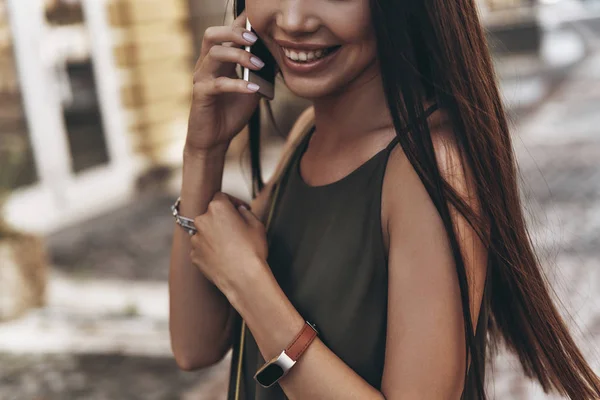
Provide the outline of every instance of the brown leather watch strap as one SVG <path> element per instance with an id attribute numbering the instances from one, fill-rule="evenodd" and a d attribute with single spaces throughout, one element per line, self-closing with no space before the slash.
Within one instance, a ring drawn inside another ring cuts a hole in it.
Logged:
<path id="1" fill-rule="evenodd" d="M 285 352 L 293 361 L 297 361 L 300 356 L 306 349 L 314 339 L 317 335 L 316 328 L 306 321 L 301 331 L 291 343 L 285 350 Z"/>

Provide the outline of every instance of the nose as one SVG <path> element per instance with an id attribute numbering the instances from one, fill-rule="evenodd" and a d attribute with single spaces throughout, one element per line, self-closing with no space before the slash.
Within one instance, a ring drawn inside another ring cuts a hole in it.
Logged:
<path id="1" fill-rule="evenodd" d="M 319 25 L 318 19 L 311 13 L 310 1 L 304 0 L 280 0 L 280 9 L 277 15 L 276 22 L 278 27 L 289 35 L 296 35 L 315 32 L 318 29 Z"/>

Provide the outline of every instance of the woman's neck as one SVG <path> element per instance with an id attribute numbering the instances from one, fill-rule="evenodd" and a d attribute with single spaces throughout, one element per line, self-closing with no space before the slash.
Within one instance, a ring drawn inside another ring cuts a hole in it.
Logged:
<path id="1" fill-rule="evenodd" d="M 344 143 L 348 143 L 356 139 L 363 138 L 367 134 L 385 130 L 393 130 L 392 119 L 387 106 L 378 66 L 373 65 L 354 80 L 345 86 L 343 90 L 326 97 L 314 100 L 315 120 L 316 130 L 313 136 L 317 137 L 321 147 L 333 149 Z"/>

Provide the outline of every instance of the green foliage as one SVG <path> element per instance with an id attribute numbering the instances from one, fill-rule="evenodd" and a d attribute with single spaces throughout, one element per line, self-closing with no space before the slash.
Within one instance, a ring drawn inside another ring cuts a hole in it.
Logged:
<path id="1" fill-rule="evenodd" d="M 24 138 L 15 134 L 1 133 L 0 140 L 0 238 L 8 236 L 13 236 L 17 233 L 16 229 L 12 227 L 5 221 L 4 214 L 4 205 L 13 188 L 19 173 L 23 165 L 25 159 L 26 145 Z"/>

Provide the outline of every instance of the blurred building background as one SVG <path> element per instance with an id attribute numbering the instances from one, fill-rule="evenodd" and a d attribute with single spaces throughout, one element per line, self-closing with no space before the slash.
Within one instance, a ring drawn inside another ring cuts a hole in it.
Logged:
<path id="1" fill-rule="evenodd" d="M 173 225 L 168 209 L 178 192 L 182 146 L 185 138 L 193 68 L 205 28 L 230 22 L 232 0 L 0 0 L 0 217 L 0 336 L 0 399 L 173 399 L 221 399 L 224 388 L 229 358 L 213 368 L 191 373 L 179 372 L 171 357 L 168 336 L 168 302 L 167 291 L 168 255 Z M 537 243 L 549 275 L 575 324 L 581 328 L 576 334 L 589 358 L 600 373 L 600 138 L 600 0 L 478 0 L 499 76 L 499 82 L 510 116 L 523 177 L 523 190 Z M 273 105 L 276 125 L 264 124 L 264 174 L 272 172 L 283 138 L 276 132 L 286 133 L 296 117 L 309 103 L 290 94 L 279 80 Z M 497 399 L 542 399 L 538 389 L 525 381 L 510 357 L 503 355 L 495 359 L 492 387 Z M 230 148 L 222 190 L 249 200 L 249 168 L 241 168 L 246 138 L 242 133 Z M 15 249 L 25 249 L 40 256 L 22 260 Z"/>

